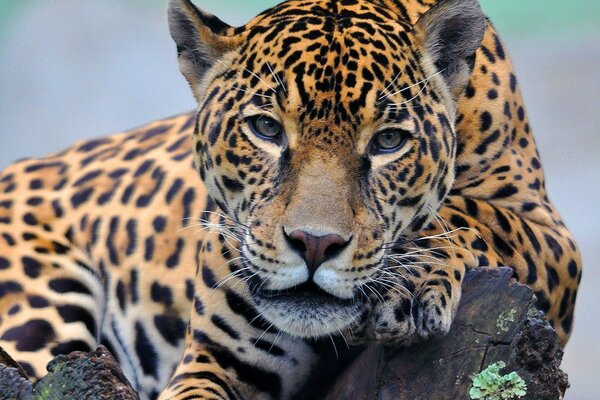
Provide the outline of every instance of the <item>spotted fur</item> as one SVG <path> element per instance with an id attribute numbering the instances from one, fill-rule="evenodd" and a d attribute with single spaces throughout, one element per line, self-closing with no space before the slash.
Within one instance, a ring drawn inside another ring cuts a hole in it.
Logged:
<path id="1" fill-rule="evenodd" d="M 189 0 L 171 0 L 169 14 L 171 33 L 177 45 L 179 64 L 199 104 L 198 110 L 105 138 L 82 142 L 47 158 L 18 161 L 0 174 L 0 344 L 36 379 L 44 374 L 46 363 L 56 355 L 106 344 L 143 398 L 180 399 L 272 399 L 315 398 L 341 364 L 354 354 L 352 345 L 374 340 L 406 344 L 448 332 L 459 301 L 461 279 L 469 268 L 506 265 L 513 268 L 515 278 L 535 289 L 538 303 L 565 344 L 570 334 L 581 269 L 578 249 L 546 194 L 542 169 L 512 65 L 496 32 L 473 0 L 287 0 L 237 29 L 196 8 Z M 315 266 L 291 232 L 340 238 Z M 249 120 L 267 117 L 281 125 L 283 133 L 273 138 L 257 135 Z M 403 141 L 391 151 L 382 151 L 374 141 L 385 130 L 403 134 Z"/>

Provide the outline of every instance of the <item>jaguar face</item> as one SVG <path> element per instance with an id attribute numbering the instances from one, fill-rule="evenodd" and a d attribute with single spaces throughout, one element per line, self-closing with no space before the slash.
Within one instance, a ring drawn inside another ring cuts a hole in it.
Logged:
<path id="1" fill-rule="evenodd" d="M 368 298 L 402 285 L 402 265 L 389 259 L 389 247 L 402 237 L 414 235 L 430 221 L 453 184 L 456 138 L 453 126 L 456 96 L 466 85 L 476 46 L 464 38 L 484 30 L 482 20 L 465 18 L 473 9 L 455 6 L 473 1 L 449 1 L 425 14 L 414 27 L 392 7 L 377 1 L 335 1 L 312 0 L 308 2 L 288 1 L 260 15 L 244 27 L 233 28 L 184 1 L 170 9 L 171 32 L 178 45 L 180 66 L 199 102 L 194 147 L 197 168 L 212 198 L 229 217 L 236 222 L 242 262 L 251 294 L 260 313 L 280 330 L 301 337 L 317 337 L 338 332 L 356 321 Z"/>

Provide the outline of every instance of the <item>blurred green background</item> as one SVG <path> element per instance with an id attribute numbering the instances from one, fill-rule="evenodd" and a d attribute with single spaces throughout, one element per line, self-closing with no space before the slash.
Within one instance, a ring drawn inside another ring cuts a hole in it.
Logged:
<path id="1" fill-rule="evenodd" d="M 572 34 L 573 27 L 577 31 L 584 32 L 587 27 L 600 24 L 600 1 L 588 0 L 481 0 L 482 5 L 486 12 L 493 20 L 499 30 L 513 34 L 530 33 L 539 33 L 551 29 L 559 33 Z M 278 1 L 268 0 L 198 0 L 198 4 L 216 14 L 226 16 L 230 23 L 242 24 L 248 19 L 255 15 L 257 10 L 262 10 L 278 3 Z M 40 2 L 49 0 L 0 0 L 0 34 L 15 13 L 21 8 L 31 7 Z M 108 2 L 128 3 L 135 7 L 156 8 L 163 8 L 166 0 L 104 0 Z M 90 0 L 80 0 L 84 3 Z"/>
<path id="2" fill-rule="evenodd" d="M 194 108 L 194 103 L 187 86 L 177 71 L 175 53 L 166 24 L 166 0 L 0 0 L 0 169 L 20 157 L 35 156 L 58 150 L 74 141 L 125 129 Z M 570 376 L 571 385 L 566 400 L 587 400 L 599 398 L 600 388 L 598 373 L 600 322 L 596 309 L 600 303 L 600 128 L 600 0 L 482 0 L 483 7 L 500 33 L 512 56 L 545 168 L 549 193 L 577 239 L 584 256 L 584 275 L 577 305 L 574 332 L 566 351 L 563 366 Z M 240 25 L 259 12 L 278 2 L 271 0 L 195 0 L 196 4 L 216 14 L 231 24 Z"/>

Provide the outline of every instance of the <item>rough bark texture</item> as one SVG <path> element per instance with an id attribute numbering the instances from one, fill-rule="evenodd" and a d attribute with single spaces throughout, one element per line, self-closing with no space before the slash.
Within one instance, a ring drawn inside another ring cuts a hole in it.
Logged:
<path id="1" fill-rule="evenodd" d="M 463 297 L 452 329 L 446 337 L 403 348 L 386 348 L 370 347 L 337 381 L 327 400 L 341 399 L 354 400 L 372 399 L 383 400 L 441 400 L 468 399 L 473 376 L 495 362 L 502 361 L 506 362 L 505 373 L 516 372 L 527 384 L 527 393 L 523 398 L 530 400 L 546 400 L 559 399 L 568 386 L 567 375 L 559 369 L 563 353 L 556 334 L 534 305 L 535 299 L 532 290 L 511 280 L 512 270 L 507 268 L 494 269 L 478 269 L 468 273 L 463 284 Z M 377 371 L 375 379 L 369 371 Z M 350 392 L 349 387 L 357 388 Z"/>
<path id="2" fill-rule="evenodd" d="M 530 289 L 511 280 L 512 269 L 478 269 L 467 274 L 463 287 L 463 296 L 453 328 L 446 337 L 407 347 L 386 348 L 376 344 L 369 346 L 345 371 L 332 386 L 326 400 L 391 400 L 468 399 L 473 376 L 497 361 L 506 362 L 503 373 L 516 372 L 527 384 L 527 393 L 523 398 L 530 400 L 544 400 L 559 399 L 568 386 L 567 376 L 559 368 L 563 352 L 554 331 L 534 306 L 535 297 Z M 21 368 L 0 349 L 0 399 L 40 400 L 45 399 L 112 399 L 133 400 L 138 398 L 111 355 L 102 347 L 89 354 L 78 352 L 58 357 L 49 364 L 47 376 L 35 385 L 30 384 Z"/>
<path id="3" fill-rule="evenodd" d="M 0 368 L 0 399 L 39 400 L 91 399 L 98 400 L 136 400 L 140 398 L 126 379 L 114 358 L 102 345 L 95 351 L 89 353 L 77 352 L 56 357 L 48 366 L 49 373 L 34 386 L 20 375 L 15 375 L 16 369 L 11 367 Z"/>

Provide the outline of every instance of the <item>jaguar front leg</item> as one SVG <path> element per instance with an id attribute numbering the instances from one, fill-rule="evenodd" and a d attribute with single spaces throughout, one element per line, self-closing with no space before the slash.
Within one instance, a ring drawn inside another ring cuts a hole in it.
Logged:
<path id="1" fill-rule="evenodd" d="M 160 395 L 159 400 L 195 399 L 212 400 L 225 400 L 244 399 L 238 389 L 239 383 L 232 379 L 206 348 L 196 343 L 190 332 L 188 331 L 187 343 L 183 357 L 168 385 Z"/>
<path id="2" fill-rule="evenodd" d="M 406 345 L 435 336 L 442 336 L 448 333 L 457 310 L 461 295 L 461 285 L 469 255 L 465 252 L 446 243 L 431 247 L 438 250 L 408 249 L 396 255 L 385 257 L 389 260 L 376 280 L 379 284 L 377 298 L 372 299 L 373 306 L 366 319 L 361 335 L 363 340 L 373 340 L 386 343 L 400 343 Z M 399 257 L 403 259 L 402 264 L 395 260 Z"/>

